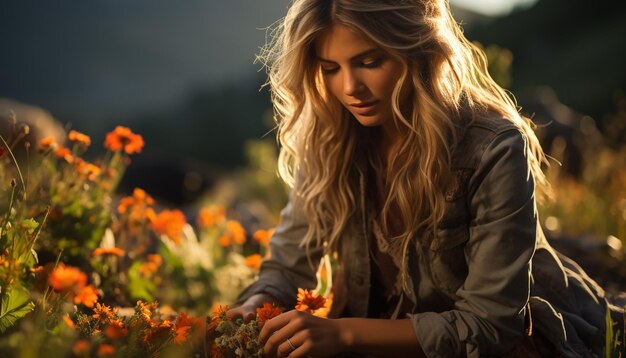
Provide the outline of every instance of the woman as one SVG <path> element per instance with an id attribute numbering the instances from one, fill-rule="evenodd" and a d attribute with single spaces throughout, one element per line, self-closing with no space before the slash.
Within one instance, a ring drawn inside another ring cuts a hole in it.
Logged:
<path id="1" fill-rule="evenodd" d="M 511 355 L 590 356 L 603 354 L 607 304 L 603 292 L 576 264 L 554 252 L 546 242 L 536 216 L 535 193 L 543 195 L 550 190 L 540 167 L 545 158 L 529 121 L 518 113 L 514 103 L 487 73 L 484 54 L 464 37 L 444 0 L 295 0 L 262 57 L 268 67 L 281 147 L 280 175 L 292 188 L 292 195 L 271 241 L 271 258 L 264 260 L 258 281 L 242 293 L 232 315 L 252 319 L 255 308 L 270 300 L 288 308 L 294 307 L 297 287 L 312 288 L 316 283 L 316 266 L 324 255 L 336 257 L 334 300 L 328 320 L 291 310 L 267 322 L 259 335 L 268 356 L 328 356 L 349 352 L 386 356 L 434 357 Z"/>

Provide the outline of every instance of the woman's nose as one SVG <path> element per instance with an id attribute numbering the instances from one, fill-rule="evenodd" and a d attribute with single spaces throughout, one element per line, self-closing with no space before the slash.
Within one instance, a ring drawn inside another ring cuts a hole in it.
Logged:
<path id="1" fill-rule="evenodd" d="M 364 85 L 362 81 L 351 71 L 346 71 L 344 75 L 343 82 L 344 95 L 353 96 L 363 91 Z"/>

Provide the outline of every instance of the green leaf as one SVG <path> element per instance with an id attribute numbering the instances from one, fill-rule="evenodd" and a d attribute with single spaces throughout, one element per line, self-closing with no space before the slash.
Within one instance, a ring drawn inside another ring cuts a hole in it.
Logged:
<path id="1" fill-rule="evenodd" d="M 154 300 L 153 295 L 157 288 L 156 284 L 150 280 L 143 278 L 141 274 L 140 269 L 142 262 L 136 261 L 130 268 L 128 274 L 129 281 L 127 286 L 131 299 L 135 300 L 139 299 L 144 300 L 150 302 Z"/>
<path id="2" fill-rule="evenodd" d="M 5 293 L 2 299 L 0 314 L 0 333 L 4 333 L 9 328 L 14 325 L 16 321 L 31 312 L 34 308 L 34 303 L 30 301 L 29 292 L 27 289 L 21 286 L 14 286 L 11 290 Z"/>
<path id="3" fill-rule="evenodd" d="M 39 224 L 38 222 L 31 218 L 27 219 L 25 219 L 21 221 L 21 227 L 28 232 L 29 235 L 33 234 L 36 229 L 38 228 Z"/>

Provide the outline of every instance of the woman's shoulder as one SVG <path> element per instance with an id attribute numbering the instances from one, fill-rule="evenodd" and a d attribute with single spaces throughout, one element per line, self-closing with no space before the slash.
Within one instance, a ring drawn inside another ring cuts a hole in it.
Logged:
<path id="1" fill-rule="evenodd" d="M 477 111 L 470 115 L 466 116 L 462 121 L 463 125 L 461 133 L 460 141 L 481 142 L 490 142 L 501 133 L 517 129 L 519 128 L 514 122 L 502 115 L 502 114 L 490 111 Z"/>
<path id="2" fill-rule="evenodd" d="M 464 119 L 463 125 L 460 129 L 459 133 L 452 157 L 452 166 L 458 168 L 467 168 L 476 169 L 485 153 L 486 150 L 493 149 L 493 143 L 500 138 L 509 137 L 509 141 L 498 141 L 504 144 L 511 141 L 524 142 L 523 136 L 517 125 L 500 114 L 491 112 L 478 113 Z"/>

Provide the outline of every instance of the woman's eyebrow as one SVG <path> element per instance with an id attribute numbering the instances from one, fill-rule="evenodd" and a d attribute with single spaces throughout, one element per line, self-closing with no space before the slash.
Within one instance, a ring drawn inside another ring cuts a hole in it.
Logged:
<path id="1" fill-rule="evenodd" d="M 376 48 L 372 48 L 367 50 L 366 50 L 350 58 L 350 62 L 361 58 L 376 52 L 379 50 Z M 317 60 L 322 62 L 335 63 L 334 61 L 322 58 L 323 57 L 316 56 Z"/>

